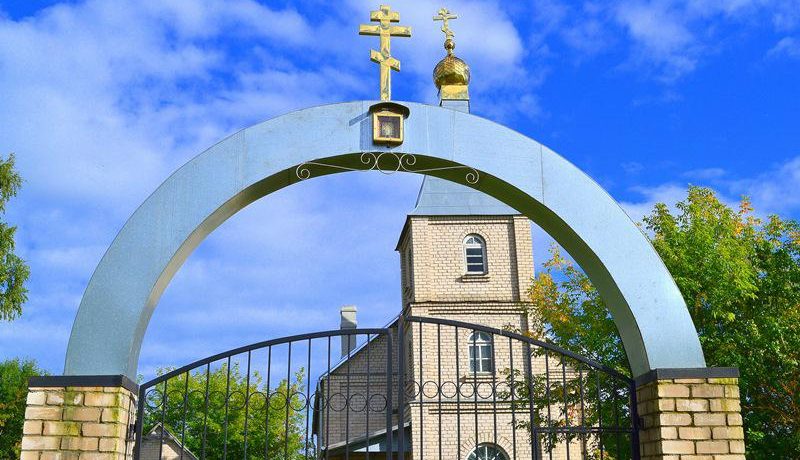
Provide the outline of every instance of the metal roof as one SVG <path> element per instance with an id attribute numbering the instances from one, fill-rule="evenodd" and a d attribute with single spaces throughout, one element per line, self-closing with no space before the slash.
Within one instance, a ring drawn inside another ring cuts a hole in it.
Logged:
<path id="1" fill-rule="evenodd" d="M 520 213 L 502 202 L 482 192 L 457 183 L 431 176 L 425 176 L 417 200 L 416 207 L 409 215 L 465 215 L 519 215 Z"/>

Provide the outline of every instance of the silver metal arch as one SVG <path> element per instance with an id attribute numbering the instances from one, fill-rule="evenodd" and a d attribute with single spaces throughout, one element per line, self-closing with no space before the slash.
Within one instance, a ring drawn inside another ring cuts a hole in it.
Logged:
<path id="1" fill-rule="evenodd" d="M 141 343 L 152 313 L 165 287 L 195 247 L 222 222 L 255 200 L 297 181 L 296 166 L 325 156 L 344 165 L 358 167 L 361 153 L 379 151 L 372 143 L 368 108 L 374 101 L 358 101 L 310 108 L 290 113 L 240 131 L 202 153 L 177 170 L 134 212 L 103 256 L 86 289 L 71 332 L 64 375 L 102 375 L 123 374 L 135 379 Z M 608 304 L 620 333 L 635 377 L 657 368 L 698 368 L 706 366 L 697 334 L 678 288 L 645 235 L 601 187 L 568 161 L 531 139 L 491 121 L 448 109 L 414 103 L 404 103 L 411 111 L 405 127 L 405 143 L 388 151 L 415 154 L 420 168 L 460 164 L 479 170 L 481 177 L 475 185 L 467 182 L 463 171 L 450 169 L 433 174 L 474 187 L 519 210 L 553 236 L 581 265 Z"/>

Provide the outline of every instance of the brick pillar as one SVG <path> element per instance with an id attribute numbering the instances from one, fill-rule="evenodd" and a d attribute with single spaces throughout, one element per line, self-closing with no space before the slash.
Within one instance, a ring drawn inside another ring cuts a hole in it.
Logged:
<path id="1" fill-rule="evenodd" d="M 132 458 L 133 442 L 127 442 L 129 426 L 135 422 L 137 386 L 124 376 L 54 376 L 50 377 L 34 377 L 30 379 L 23 433 L 21 460 L 126 460 Z"/>
<path id="2" fill-rule="evenodd" d="M 640 436 L 641 460 L 745 460 L 745 450 L 738 382 L 738 370 L 731 368 L 705 368 L 701 369 L 660 369 L 652 371 L 637 380 L 637 394 L 639 415 L 642 421 Z"/>

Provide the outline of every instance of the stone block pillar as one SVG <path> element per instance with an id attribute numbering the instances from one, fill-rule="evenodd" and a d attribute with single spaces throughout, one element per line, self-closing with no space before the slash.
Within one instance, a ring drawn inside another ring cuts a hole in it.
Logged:
<path id="1" fill-rule="evenodd" d="M 129 428 L 135 421 L 137 386 L 124 376 L 54 376 L 50 377 L 34 377 L 30 379 L 23 432 L 21 460 L 126 460 L 132 458 L 133 443 L 128 441 Z"/>
<path id="2" fill-rule="evenodd" d="M 642 423 L 640 434 L 641 460 L 745 460 L 745 450 L 738 382 L 738 370 L 731 368 L 705 368 L 701 369 L 657 369 L 637 379 L 637 407 Z"/>

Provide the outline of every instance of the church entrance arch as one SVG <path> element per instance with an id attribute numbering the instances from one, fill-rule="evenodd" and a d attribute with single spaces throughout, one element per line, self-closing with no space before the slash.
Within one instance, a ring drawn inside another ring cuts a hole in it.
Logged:
<path id="1" fill-rule="evenodd" d="M 584 269 L 608 305 L 621 336 L 635 378 L 657 368 L 704 368 L 705 363 L 697 334 L 678 288 L 646 237 L 617 204 L 598 184 L 563 158 L 537 142 L 507 128 L 474 115 L 416 103 L 402 103 L 408 111 L 403 144 L 392 148 L 373 145 L 369 100 L 316 107 L 287 114 L 236 133 L 194 158 L 168 178 L 137 210 L 116 237 L 96 269 L 83 296 L 70 338 L 65 365 L 66 376 L 97 375 L 124 375 L 135 379 L 141 342 L 151 315 L 166 285 L 194 248 L 214 229 L 242 208 L 278 189 L 315 176 L 355 170 L 403 171 L 431 175 L 471 187 L 502 201 L 537 223 L 567 250 Z"/>

